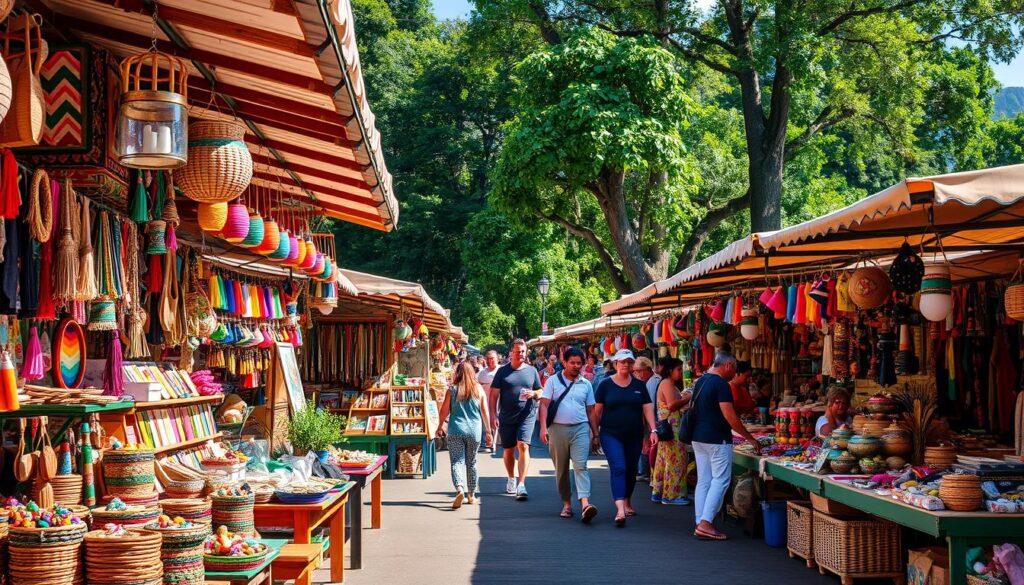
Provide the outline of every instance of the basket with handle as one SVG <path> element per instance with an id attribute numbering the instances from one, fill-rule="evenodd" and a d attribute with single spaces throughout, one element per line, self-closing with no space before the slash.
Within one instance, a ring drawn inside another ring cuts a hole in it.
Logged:
<path id="1" fill-rule="evenodd" d="M 0 126 L 0 146 L 13 147 L 33 146 L 38 144 L 42 134 L 46 110 L 43 91 L 38 77 L 42 66 L 42 57 L 41 16 L 26 13 L 9 21 L 5 38 L 4 51 L 11 80 L 11 96 L 10 107 Z M 11 40 L 23 37 L 24 50 L 17 53 L 11 53 Z"/>
<path id="2" fill-rule="evenodd" d="M 239 197 L 251 181 L 253 172 L 252 158 L 244 141 L 246 126 L 237 120 L 201 120 L 189 124 L 188 164 L 175 174 L 175 181 L 188 198 L 203 204 L 225 203 Z"/>
<path id="3" fill-rule="evenodd" d="M 798 556 L 804 559 L 808 567 L 814 567 L 813 510 L 809 501 L 788 501 L 787 506 L 787 547 L 790 557 Z"/>
<path id="4" fill-rule="evenodd" d="M 1004 302 L 1006 315 L 1017 321 L 1024 321 L 1024 279 L 1022 279 L 1022 266 L 1024 266 L 1024 260 L 1021 260 L 1015 273 L 1005 290 L 1004 295 Z"/>

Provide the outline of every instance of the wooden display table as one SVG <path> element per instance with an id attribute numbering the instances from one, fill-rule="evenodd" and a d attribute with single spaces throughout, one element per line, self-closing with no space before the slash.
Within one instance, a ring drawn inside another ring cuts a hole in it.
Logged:
<path id="1" fill-rule="evenodd" d="M 294 585 L 311 585 L 312 573 L 320 564 L 323 547 L 318 544 L 286 544 L 281 547 L 279 556 L 273 561 L 273 568 L 274 578 L 280 580 L 294 580 Z"/>
<path id="2" fill-rule="evenodd" d="M 128 401 L 118 401 L 104 404 L 23 404 L 19 410 L 0 413 L 0 422 L 6 419 L 15 418 L 27 418 L 44 416 L 49 417 L 65 417 L 64 421 L 56 433 L 51 435 L 52 443 L 59 444 L 68 428 L 76 421 L 84 421 L 90 415 L 96 413 L 119 413 L 134 408 L 134 402 Z M 93 432 L 98 432 L 98 429 L 93 429 Z"/>
<path id="3" fill-rule="evenodd" d="M 205 585 L 259 585 L 264 584 L 269 585 L 273 584 L 272 564 L 280 552 L 281 547 L 285 545 L 286 541 L 279 539 L 266 539 L 261 542 L 267 545 L 270 549 L 264 562 L 258 567 L 246 571 L 228 572 L 222 572 L 206 571 Z"/>
<path id="4" fill-rule="evenodd" d="M 362 548 L 361 541 L 363 525 L 362 517 L 363 491 L 370 484 L 371 510 L 371 529 L 381 529 L 382 513 L 382 481 L 385 464 L 388 460 L 388 456 L 379 456 L 375 462 L 364 468 L 343 468 L 343 472 L 347 474 L 356 484 L 356 488 L 352 490 L 350 511 L 351 541 L 350 552 L 352 569 L 362 569 Z"/>
<path id="5" fill-rule="evenodd" d="M 769 459 L 764 462 L 764 471 L 775 479 L 787 482 L 824 497 L 932 536 L 946 539 L 949 545 L 950 573 L 950 585 L 967 585 L 964 567 L 967 549 L 971 546 L 998 544 L 1024 541 L 1024 516 L 1017 514 L 1002 514 L 983 512 L 930 511 L 909 505 L 890 497 L 886 497 L 815 474 L 786 466 L 775 460 Z M 734 452 L 733 462 L 735 467 L 757 471 L 763 458 L 740 452 Z"/>
<path id="6" fill-rule="evenodd" d="M 342 486 L 333 494 L 325 500 L 316 504 L 290 504 L 278 503 L 258 504 L 254 505 L 254 518 L 257 529 L 264 530 L 292 527 L 294 531 L 293 543 L 298 544 L 312 544 L 313 530 L 326 523 L 330 530 L 330 541 L 329 552 L 331 559 L 331 582 L 344 582 L 345 507 L 348 502 L 349 492 L 356 486 L 355 482 L 348 482 Z"/>

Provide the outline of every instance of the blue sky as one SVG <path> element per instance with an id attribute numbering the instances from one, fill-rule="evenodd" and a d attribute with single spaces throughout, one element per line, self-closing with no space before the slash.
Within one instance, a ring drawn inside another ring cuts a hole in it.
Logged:
<path id="1" fill-rule="evenodd" d="M 1009 64 L 998 64 L 994 65 L 995 76 L 1004 86 L 1024 86 L 1024 52 Z M 450 19 L 463 17 L 469 13 L 472 7 L 470 2 L 466 0 L 433 0 L 434 15 L 442 19 Z"/>

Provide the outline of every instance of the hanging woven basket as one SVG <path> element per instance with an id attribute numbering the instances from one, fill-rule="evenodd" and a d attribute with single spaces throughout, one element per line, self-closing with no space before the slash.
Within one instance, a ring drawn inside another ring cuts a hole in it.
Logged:
<path id="1" fill-rule="evenodd" d="M 244 141 L 246 127 L 239 122 L 202 120 L 189 125 L 188 163 L 179 171 L 175 173 L 177 183 L 187 197 L 201 203 L 226 203 L 240 196 L 252 180 L 253 166 L 251 155 Z"/>
<path id="2" fill-rule="evenodd" d="M 1007 316 L 1017 321 L 1024 321 L 1024 283 L 1007 286 L 1004 295 L 1005 308 Z"/>

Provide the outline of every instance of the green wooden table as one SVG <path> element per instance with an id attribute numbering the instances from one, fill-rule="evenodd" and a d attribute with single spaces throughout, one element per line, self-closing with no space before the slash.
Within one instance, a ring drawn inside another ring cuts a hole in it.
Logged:
<path id="1" fill-rule="evenodd" d="M 951 585 L 966 585 L 966 572 L 965 561 L 967 549 L 972 546 L 1024 541 L 1024 519 L 1021 515 L 978 512 L 929 511 L 916 507 L 812 473 L 785 466 L 776 461 L 768 460 L 765 464 L 765 471 L 774 478 L 791 484 L 822 496 L 937 538 L 945 538 L 949 544 Z M 740 452 L 734 452 L 734 467 L 757 470 L 760 457 Z"/>
<path id="2" fill-rule="evenodd" d="M 272 561 L 279 555 L 281 547 L 289 542 L 284 539 L 265 539 L 261 541 L 270 549 L 263 563 L 259 566 L 249 570 L 232 572 L 206 571 L 205 575 L 207 581 L 225 581 L 235 585 L 257 585 L 263 583 L 273 583 L 270 568 Z"/>
<path id="3" fill-rule="evenodd" d="M 105 404 L 25 404 L 19 410 L 0 413 L 0 422 L 14 418 L 28 418 L 44 416 L 49 417 L 64 417 L 65 419 L 61 426 L 51 439 L 54 444 L 59 443 L 67 430 L 74 421 L 81 420 L 93 413 L 107 413 L 127 410 L 135 406 L 133 401 L 119 401 Z"/>

